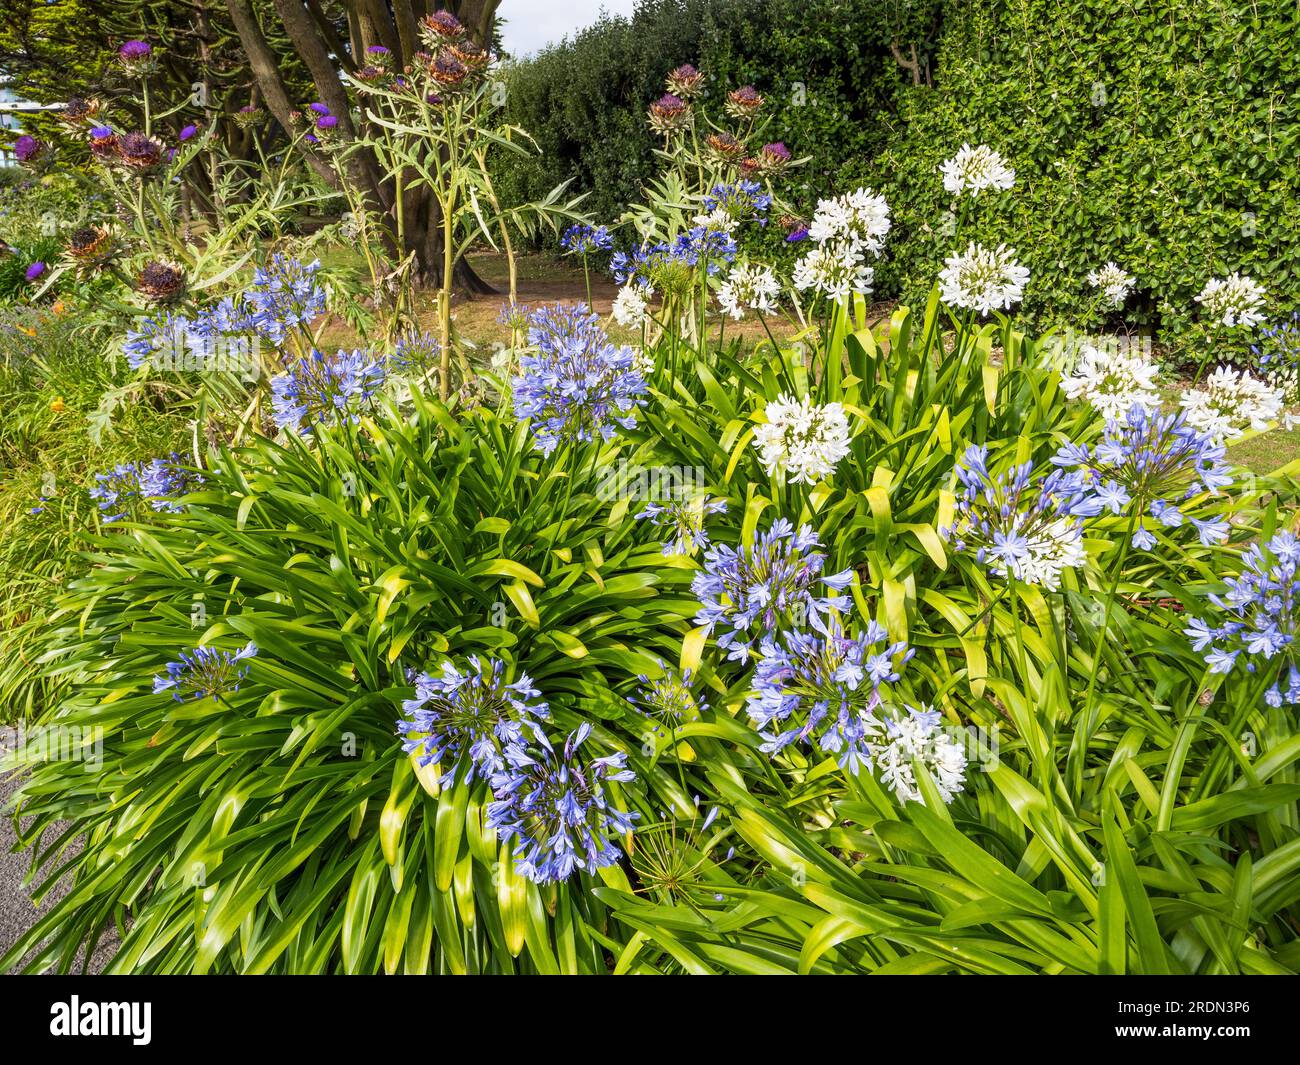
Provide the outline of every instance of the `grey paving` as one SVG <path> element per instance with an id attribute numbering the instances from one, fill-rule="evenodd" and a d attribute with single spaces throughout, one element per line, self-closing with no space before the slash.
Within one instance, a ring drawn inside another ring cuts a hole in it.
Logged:
<path id="1" fill-rule="evenodd" d="M 11 814 L 6 809 L 9 799 L 20 783 L 20 775 L 13 773 L 0 778 L 0 955 L 4 954 L 49 907 L 66 889 L 55 890 L 37 909 L 23 883 L 30 864 L 28 852 L 13 853 L 16 840 Z M 94 973 L 102 972 L 114 952 L 114 942 L 101 942 L 86 971 Z M 0 759 L 15 747 L 15 731 L 10 728 L 0 728 Z"/>

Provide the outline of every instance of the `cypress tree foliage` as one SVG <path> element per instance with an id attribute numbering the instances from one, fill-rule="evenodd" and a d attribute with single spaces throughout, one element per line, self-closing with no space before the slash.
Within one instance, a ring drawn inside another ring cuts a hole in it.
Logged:
<path id="1" fill-rule="evenodd" d="M 795 155 L 813 157 L 793 190 L 810 208 L 818 197 L 863 177 L 873 155 L 882 151 L 897 128 L 903 94 L 914 78 L 926 84 L 936 5 L 932 0 L 643 0 L 629 20 L 607 15 L 587 30 L 513 67 L 509 80 L 508 117 L 534 134 L 545 155 L 541 166 L 519 166 L 503 179 L 521 200 L 535 195 L 574 174 L 580 190 L 590 192 L 587 206 L 597 217 L 615 218 L 659 167 L 654 155 L 657 140 L 644 121 L 647 104 L 662 93 L 665 75 L 681 63 L 691 62 L 707 74 L 705 100 L 715 111 L 729 90 L 750 83 L 764 95 L 774 118 L 768 135 L 785 142 Z"/>

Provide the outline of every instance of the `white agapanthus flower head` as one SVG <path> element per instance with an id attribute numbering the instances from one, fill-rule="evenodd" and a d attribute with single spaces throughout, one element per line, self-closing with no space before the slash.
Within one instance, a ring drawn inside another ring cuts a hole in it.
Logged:
<path id="1" fill-rule="evenodd" d="M 1183 395 L 1181 402 L 1188 424 L 1221 442 L 1241 436 L 1247 428 L 1262 432 L 1282 417 L 1283 393 L 1246 371 L 1220 365 L 1209 377 L 1202 388 L 1192 389 Z"/>
<path id="2" fill-rule="evenodd" d="M 710 212 L 699 214 L 694 217 L 695 225 L 700 226 L 711 232 L 716 232 L 732 234 L 737 227 L 737 221 L 730 213 L 725 206 L 719 206 Z"/>
<path id="3" fill-rule="evenodd" d="M 808 229 L 809 238 L 819 244 L 831 243 L 853 247 L 862 251 L 878 254 L 891 227 L 890 209 L 884 197 L 867 188 L 860 188 L 855 191 L 832 198 L 820 200 Z"/>
<path id="4" fill-rule="evenodd" d="M 1002 244 L 993 250 L 972 241 L 963 253 L 949 257 L 939 277 L 942 300 L 949 306 L 976 311 L 981 314 L 987 314 L 994 310 L 1007 309 L 1022 299 L 1024 285 L 1029 281 L 1029 270 L 1015 260 L 1015 251 Z"/>
<path id="5" fill-rule="evenodd" d="M 785 474 L 789 482 L 812 484 L 830 475 L 838 463 L 850 451 L 850 434 L 848 420 L 841 405 L 833 402 L 819 407 L 807 395 L 798 401 L 785 393 L 766 405 L 764 423 L 756 427 L 754 439 L 762 463 L 769 475 Z"/>
<path id="6" fill-rule="evenodd" d="M 1158 369 L 1140 350 L 1126 350 L 1116 347 L 1100 347 L 1085 345 L 1072 372 L 1062 378 L 1062 389 L 1071 400 L 1082 399 L 1089 403 L 1107 420 L 1123 421 L 1135 404 L 1150 413 L 1156 413 L 1162 404 L 1155 380 Z"/>
<path id="7" fill-rule="evenodd" d="M 862 249 L 844 241 L 817 245 L 795 263 L 792 278 L 795 287 L 801 291 L 809 289 L 822 293 L 835 300 L 843 300 L 851 293 L 865 295 L 871 292 L 874 279 L 874 269 L 865 264 Z"/>
<path id="8" fill-rule="evenodd" d="M 1228 327 L 1241 326 L 1253 327 L 1263 321 L 1263 305 L 1266 294 L 1264 288 L 1249 276 L 1235 272 L 1226 277 L 1210 279 L 1195 300 L 1202 305 L 1203 310 L 1210 319 Z"/>
<path id="9" fill-rule="evenodd" d="M 622 287 L 612 303 L 612 312 L 615 319 L 620 325 L 629 328 L 642 328 L 649 320 L 649 298 L 654 295 L 653 289 L 629 283 Z"/>
<path id="10" fill-rule="evenodd" d="M 941 171 L 945 190 L 956 197 L 966 192 L 975 197 L 986 190 L 1006 191 L 1014 185 L 1015 171 L 1007 165 L 1003 157 L 987 145 L 981 144 L 974 147 L 965 142 L 956 155 L 942 164 Z"/>
<path id="11" fill-rule="evenodd" d="M 1013 561 L 1012 568 L 1015 576 L 1026 583 L 1040 586 L 1049 591 L 1059 590 L 1061 574 L 1066 569 L 1084 565 L 1087 560 L 1080 523 L 1068 517 L 1060 517 L 1038 527 L 1026 539 L 1024 552 Z"/>
<path id="12" fill-rule="evenodd" d="M 963 790 L 967 760 L 963 746 L 942 728 L 940 713 L 927 707 L 918 710 L 909 706 L 900 719 L 886 718 L 882 735 L 877 732 L 871 742 L 872 760 L 884 784 L 890 788 L 900 800 L 920 802 L 922 798 L 915 776 L 914 763 L 922 764 L 931 775 L 944 802 L 949 803 Z"/>
<path id="13" fill-rule="evenodd" d="M 764 313 L 773 313 L 776 309 L 776 301 L 780 294 L 781 286 L 771 268 L 758 264 L 738 264 L 733 267 L 724 283 L 719 287 L 718 300 L 724 311 L 734 319 L 742 319 L 746 310 L 755 310 Z"/>
<path id="14" fill-rule="evenodd" d="M 1090 286 L 1101 291 L 1105 299 L 1105 305 L 1113 310 L 1121 308 L 1133 291 L 1136 279 L 1111 260 L 1103 266 L 1090 272 L 1086 278 Z"/>

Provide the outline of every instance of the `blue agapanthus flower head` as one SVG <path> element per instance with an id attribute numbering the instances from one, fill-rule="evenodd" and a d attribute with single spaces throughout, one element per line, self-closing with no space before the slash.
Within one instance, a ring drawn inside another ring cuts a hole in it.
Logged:
<path id="1" fill-rule="evenodd" d="M 679 672 L 660 663 L 663 669 L 661 676 L 653 679 L 647 675 L 637 676 L 640 685 L 631 701 L 647 718 L 651 732 L 662 733 L 665 728 L 670 731 L 689 720 L 697 720 L 708 707 L 707 701 L 693 690 L 698 675 L 688 668 Z"/>
<path id="2" fill-rule="evenodd" d="M 1274 535 L 1266 545 L 1253 544 L 1242 553 L 1241 575 L 1225 579 L 1226 592 L 1207 597 L 1219 612 L 1217 619 L 1192 618 L 1184 633 L 1191 638 L 1193 649 L 1202 654 L 1212 673 L 1230 673 L 1241 660 L 1249 673 L 1270 669 L 1277 677 L 1264 696 L 1269 705 L 1300 704 L 1300 671 L 1297 667 L 1296 638 L 1300 617 L 1300 540 L 1285 530 Z"/>
<path id="3" fill-rule="evenodd" d="M 1251 349 L 1259 368 L 1273 385 L 1283 389 L 1289 398 L 1300 394 L 1300 311 L 1296 311 L 1287 317 L 1260 327 L 1257 341 Z"/>
<path id="4" fill-rule="evenodd" d="M 166 673 L 153 677 L 153 692 L 158 693 L 169 690 L 176 701 L 209 698 L 217 699 L 223 695 L 237 691 L 249 668 L 245 661 L 256 656 L 259 650 L 251 640 L 240 650 L 233 652 L 224 651 L 208 646 L 201 646 L 179 654 L 178 661 L 166 663 Z"/>
<path id="5" fill-rule="evenodd" d="M 529 305 L 510 301 L 503 303 L 497 319 L 498 323 L 508 326 L 513 332 L 525 333 L 528 328 L 531 309 Z"/>
<path id="6" fill-rule="evenodd" d="M 135 370 L 147 365 L 159 369 L 177 369 L 194 368 L 191 364 L 204 350 L 200 334 L 186 317 L 165 313 L 156 317 L 143 320 L 136 329 L 128 330 L 122 348 L 131 369 Z"/>
<path id="7" fill-rule="evenodd" d="M 727 506 L 726 501 L 705 496 L 697 499 L 688 498 L 651 501 L 635 516 L 638 520 L 645 519 L 669 534 L 669 539 L 663 543 L 664 556 L 683 555 L 693 555 L 697 549 L 707 549 L 710 541 L 705 525 L 708 515 L 726 512 Z"/>
<path id="8" fill-rule="evenodd" d="M 613 439 L 619 427 L 632 428 L 635 424 L 635 411 L 647 386 L 635 363 L 632 347 L 614 345 L 599 324 L 599 319 L 582 304 L 553 306 L 534 311 L 529 317 L 529 342 L 537 351 L 520 359 L 521 374 L 513 380 L 515 417 L 531 420 L 535 448 L 548 456 L 565 440 Z"/>
<path id="9" fill-rule="evenodd" d="M 746 710 L 765 740 L 760 749 L 774 754 L 793 743 L 805 743 L 836 757 L 839 764 L 852 772 L 870 764 L 873 739 L 884 735 L 885 723 L 876 713 L 891 685 L 899 681 L 901 668 L 915 653 L 902 641 L 891 641 L 884 627 L 873 621 L 858 636 L 847 633 L 838 614 L 831 614 L 821 632 L 791 631 L 764 637 Z"/>
<path id="10" fill-rule="evenodd" d="M 249 326 L 272 344 L 281 345 L 293 329 L 306 325 L 325 312 L 327 305 L 327 295 L 317 276 L 321 268 L 319 260 L 306 264 L 277 252 L 265 265 L 255 271 L 252 283 L 245 293 L 243 303 Z"/>
<path id="11" fill-rule="evenodd" d="M 771 204 L 771 196 L 763 191 L 763 187 L 758 182 L 743 179 L 732 184 L 717 184 L 702 202 L 706 213 L 723 210 L 737 223 L 755 219 L 762 225 L 765 221 L 765 216 Z"/>
<path id="12" fill-rule="evenodd" d="M 436 335 L 415 327 L 410 327 L 402 332 L 396 339 L 393 354 L 386 364 L 394 373 L 418 373 L 437 365 L 441 350 L 441 343 Z"/>
<path id="13" fill-rule="evenodd" d="M 817 536 L 807 524 L 796 531 L 788 520 L 780 517 L 766 532 L 756 533 L 750 543 L 737 546 L 715 545 L 706 552 L 703 570 L 693 578 L 692 590 L 702 606 L 694 621 L 717 633 L 718 646 L 728 651 L 728 659 L 747 661 L 754 641 L 764 636 L 810 627 L 823 632 L 826 613 L 845 608 L 851 599 L 840 594 L 853 581 L 852 569 L 829 576 L 821 575 L 825 560 Z"/>
<path id="14" fill-rule="evenodd" d="M 1036 476 L 1033 462 L 1022 463 L 995 477 L 988 469 L 988 449 L 982 445 L 970 445 L 956 471 L 962 489 L 957 498 L 952 525 L 940 531 L 956 550 L 970 553 L 993 574 L 1056 590 L 1063 570 L 1086 562 L 1082 538 L 1082 518 L 1098 515 L 1103 507 L 1078 471 L 1051 470 L 1046 476 Z"/>
<path id="15" fill-rule="evenodd" d="M 614 807 L 606 788 L 607 781 L 628 782 L 635 778 L 622 751 L 588 760 L 580 756 L 579 750 L 591 733 L 591 726 L 585 723 L 570 735 L 559 752 L 547 741 L 526 749 L 515 746 L 506 751 L 506 766 L 489 780 L 494 799 L 488 804 L 486 824 L 504 841 L 515 840 L 514 854 L 517 872 L 538 884 L 567 880 L 577 869 L 592 874 L 619 861 L 621 852 L 613 840 L 631 831 L 637 815 Z"/>
<path id="16" fill-rule="evenodd" d="M 610 268 L 616 280 L 623 285 L 632 284 L 662 292 L 690 289 L 695 283 L 695 272 L 702 263 L 709 274 L 715 274 L 725 265 L 734 261 L 737 253 L 736 240 L 726 229 L 700 224 L 680 234 L 670 242 L 647 243 L 629 252 L 615 252 L 611 258 Z"/>
<path id="17" fill-rule="evenodd" d="M 237 296 L 226 296 L 210 306 L 201 310 L 194 316 L 192 327 L 195 333 L 206 339 L 211 339 L 254 332 L 254 323 L 241 295 Z"/>
<path id="18" fill-rule="evenodd" d="M 702 225 L 698 225 L 678 236 L 672 246 L 672 255 L 692 269 L 703 262 L 709 274 L 718 272 L 722 265 L 733 262 L 737 253 L 737 245 L 733 236 L 725 230 Z"/>
<path id="19" fill-rule="evenodd" d="M 1127 514 L 1136 520 L 1131 544 L 1146 551 L 1157 543 L 1152 527 L 1177 528 L 1186 524 L 1195 528 L 1204 545 L 1225 540 L 1228 534 L 1228 523 L 1215 519 L 1201 519 L 1184 513 L 1186 502 L 1232 484 L 1232 478 L 1225 460 L 1225 445 L 1188 425 L 1183 413 L 1163 414 L 1134 405 L 1125 420 L 1109 422 L 1100 441 L 1094 445 L 1068 444 L 1051 460 L 1059 467 L 1081 473 L 1088 493 L 1112 514 Z"/>
<path id="20" fill-rule="evenodd" d="M 274 423 L 281 428 L 295 431 L 321 424 L 336 424 L 357 419 L 362 406 L 382 389 L 386 376 L 384 364 L 367 351 L 341 349 L 332 356 L 313 349 L 309 355 L 295 363 L 285 372 L 274 377 L 271 382 Z"/>
<path id="21" fill-rule="evenodd" d="M 104 522 L 109 523 L 128 518 L 139 518 L 150 512 L 180 513 L 184 508 L 175 498 L 194 490 L 203 482 L 200 474 L 185 467 L 180 454 L 174 453 L 167 457 L 121 464 L 96 476 L 96 483 L 89 491 L 90 498 L 96 502 Z"/>
<path id="22" fill-rule="evenodd" d="M 627 252 L 618 251 L 613 254 L 610 261 L 610 269 L 619 284 L 634 284 L 642 288 L 654 287 L 656 270 L 672 259 L 671 248 L 666 244 L 647 244 Z"/>
<path id="23" fill-rule="evenodd" d="M 593 226 L 583 223 L 576 223 L 567 228 L 560 240 L 561 248 L 568 253 L 585 255 L 613 249 L 613 241 L 607 226 Z"/>
<path id="24" fill-rule="evenodd" d="M 420 765 L 443 764 L 442 778 L 447 786 L 453 785 L 459 762 L 466 764 L 466 780 L 487 779 L 506 768 L 505 751 L 513 747 L 526 747 L 529 743 L 545 741 L 539 722 L 549 717 L 548 707 L 526 673 L 510 684 L 505 681 L 506 664 L 498 659 L 481 660 L 472 655 L 463 671 L 448 659 L 435 673 L 419 673 L 415 678 L 415 697 L 402 703 L 406 717 L 398 722 L 398 732 L 405 736 L 402 750 L 419 752 Z"/>

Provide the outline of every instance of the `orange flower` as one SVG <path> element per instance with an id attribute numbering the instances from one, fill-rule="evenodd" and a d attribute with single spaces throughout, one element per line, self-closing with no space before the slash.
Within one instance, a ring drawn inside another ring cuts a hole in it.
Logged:
<path id="1" fill-rule="evenodd" d="M 63 397 L 59 396 L 54 399 L 51 403 L 50 408 L 53 412 L 59 413 L 65 411 L 65 403 Z"/>

